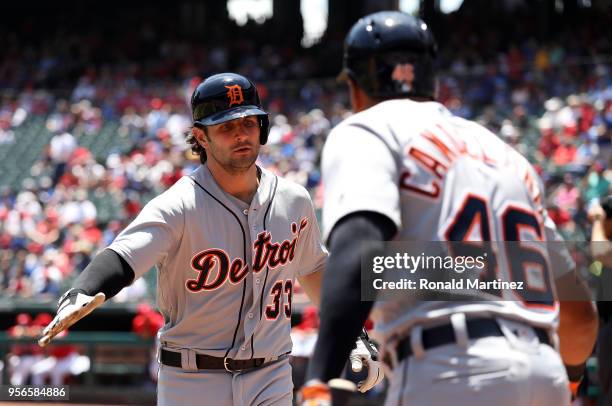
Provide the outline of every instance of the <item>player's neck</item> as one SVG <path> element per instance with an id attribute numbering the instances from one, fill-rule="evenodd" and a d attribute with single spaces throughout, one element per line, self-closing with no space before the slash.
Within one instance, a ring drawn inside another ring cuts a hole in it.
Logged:
<path id="1" fill-rule="evenodd" d="M 248 204 L 250 204 L 257 190 L 259 183 L 259 175 L 256 164 L 253 164 L 248 170 L 241 172 L 229 172 L 219 165 L 212 162 L 207 162 L 207 166 L 216 182 L 222 190 Z"/>

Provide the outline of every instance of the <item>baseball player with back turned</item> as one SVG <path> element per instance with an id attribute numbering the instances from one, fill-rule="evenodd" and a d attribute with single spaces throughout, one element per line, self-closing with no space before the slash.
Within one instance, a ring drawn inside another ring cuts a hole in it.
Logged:
<path id="1" fill-rule="evenodd" d="M 503 241 L 556 241 L 561 239 L 543 206 L 543 187 L 529 163 L 494 134 L 474 122 L 455 117 L 435 99 L 434 61 L 437 47 L 426 23 L 401 12 L 380 12 L 363 17 L 352 28 L 345 41 L 344 70 L 354 114 L 332 130 L 324 147 L 322 164 L 324 191 L 323 233 L 330 251 L 321 296 L 321 320 L 319 336 L 302 396 L 305 405 L 329 404 L 328 380 L 337 377 L 361 325 L 371 312 L 383 359 L 391 374 L 387 405 L 491 405 L 502 406 L 569 405 L 568 381 L 577 382 L 594 344 L 597 326 L 596 312 L 584 284 L 578 283 L 571 258 L 566 250 L 549 250 L 531 256 L 543 273 L 538 290 L 532 290 L 523 269 L 509 266 L 507 246 Z M 507 296 L 507 290 L 492 300 L 490 292 L 477 291 L 483 301 L 418 301 L 407 292 L 401 299 L 374 303 L 360 300 L 361 242 L 377 242 L 371 252 L 382 252 L 383 241 L 491 241 L 498 268 L 486 267 L 480 277 L 485 280 L 524 281 L 531 302 Z M 583 301 L 559 302 L 555 297 L 571 297 Z"/>
<path id="2" fill-rule="evenodd" d="M 290 405 L 292 401 L 291 367 L 287 355 L 291 351 L 290 328 L 293 285 L 296 277 L 313 302 L 317 303 L 327 253 L 322 243 L 310 196 L 304 188 L 280 178 L 255 164 L 261 144 L 266 144 L 269 127 L 269 116 L 262 108 L 256 87 L 245 77 L 230 72 L 209 77 L 196 88 L 191 99 L 193 126 L 188 139 L 193 151 L 199 154 L 202 165 L 146 205 L 136 218 L 109 247 L 96 256 L 60 300 L 57 315 L 44 331 L 39 343 L 44 346 L 58 333 L 86 315 L 151 268 L 156 265 L 158 282 L 157 303 L 166 323 L 159 332 L 159 350 L 158 405 Z"/>

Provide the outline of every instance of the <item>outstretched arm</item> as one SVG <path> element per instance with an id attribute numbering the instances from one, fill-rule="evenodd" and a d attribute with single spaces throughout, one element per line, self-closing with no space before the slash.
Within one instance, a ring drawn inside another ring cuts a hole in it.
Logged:
<path id="1" fill-rule="evenodd" d="M 373 302 L 361 302 L 361 253 L 359 248 L 362 242 L 378 242 L 373 249 L 382 249 L 383 241 L 390 239 L 396 233 L 396 226 L 385 216 L 372 212 L 358 212 L 347 216 L 334 227 L 330 239 L 330 254 L 323 279 L 320 310 L 320 324 L 319 335 L 314 354 L 310 363 L 307 380 L 319 380 L 323 382 L 339 377 L 358 336 L 371 309 Z"/>
<path id="2" fill-rule="evenodd" d="M 105 300 L 114 296 L 124 287 L 130 284 L 134 278 L 134 272 L 122 257 L 110 249 L 106 249 L 96 256 L 75 281 L 72 288 L 61 297 L 58 303 L 58 310 L 54 319 L 43 331 L 42 336 L 39 340 L 39 345 L 45 346 L 58 334 L 69 327 L 104 303 Z"/>

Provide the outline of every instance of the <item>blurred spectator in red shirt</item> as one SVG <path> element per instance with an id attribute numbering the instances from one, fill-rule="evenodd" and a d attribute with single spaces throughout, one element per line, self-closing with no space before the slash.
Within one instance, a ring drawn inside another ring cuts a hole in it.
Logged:
<path id="1" fill-rule="evenodd" d="M 11 385 L 24 385 L 28 384 L 28 380 L 32 374 L 32 369 L 35 364 L 43 359 L 43 351 L 38 345 L 33 343 L 24 343 L 14 344 L 11 348 L 8 360 L 9 381 Z M 34 340 L 37 335 L 37 331 L 32 328 L 33 324 L 31 316 L 25 313 L 19 313 L 16 318 L 16 324 L 8 329 L 8 336 L 15 338 L 24 338 Z"/>
<path id="2" fill-rule="evenodd" d="M 538 150 L 541 154 L 543 159 L 552 156 L 555 151 L 561 144 L 559 138 L 550 127 L 542 127 L 541 130 L 541 136 L 540 141 L 538 146 Z"/>
<path id="3" fill-rule="evenodd" d="M 553 153 L 553 160 L 555 164 L 559 166 L 563 166 L 574 162 L 576 155 L 576 148 L 570 140 L 566 139 Z"/>
<path id="4" fill-rule="evenodd" d="M 550 206 L 547 210 L 550 217 L 557 226 L 561 229 L 567 224 L 571 221 L 571 216 L 567 211 L 563 210 L 556 206 Z"/>
<path id="5" fill-rule="evenodd" d="M 38 386 L 44 385 L 48 382 L 52 385 L 56 386 L 63 385 L 67 376 L 78 375 L 89 370 L 90 366 L 90 359 L 86 356 L 81 356 L 78 352 L 77 347 L 71 344 L 61 344 L 61 338 L 67 337 L 68 331 L 64 330 L 55 338 L 60 340 L 55 344 L 51 345 L 46 348 L 47 356 L 32 366 L 32 384 Z M 52 319 L 52 315 L 45 313 L 38 315 L 33 324 L 42 330 Z"/>
<path id="6" fill-rule="evenodd" d="M 140 303 L 137 308 L 137 313 L 132 322 L 132 331 L 144 338 L 152 338 L 156 336 L 158 331 L 164 324 L 163 316 L 152 308 L 148 303 Z"/>
<path id="7" fill-rule="evenodd" d="M 159 365 L 156 359 L 157 347 L 157 332 L 164 324 L 163 316 L 146 303 L 140 303 L 137 308 L 137 314 L 134 318 L 132 324 L 132 331 L 140 336 L 144 338 L 151 338 L 155 337 L 155 344 L 150 354 L 149 373 L 150 378 L 153 382 L 157 382 L 157 380 Z"/>

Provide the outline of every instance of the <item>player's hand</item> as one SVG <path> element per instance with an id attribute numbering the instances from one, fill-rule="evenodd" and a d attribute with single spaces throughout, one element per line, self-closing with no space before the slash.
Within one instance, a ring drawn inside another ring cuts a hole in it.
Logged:
<path id="1" fill-rule="evenodd" d="M 365 379 L 357 384 L 357 388 L 361 393 L 365 393 L 383 380 L 384 376 L 382 363 L 378 361 L 378 350 L 369 339 L 365 330 L 357 339 L 355 347 L 351 352 L 349 358 L 353 372 L 360 372 L 365 365 L 369 373 Z"/>
<path id="2" fill-rule="evenodd" d="M 297 398 L 297 406 L 332 406 L 332 397 L 331 390 L 329 386 L 317 380 L 311 380 L 304 385 L 299 392 Z"/>
<path id="3" fill-rule="evenodd" d="M 58 309 L 55 317 L 48 326 L 43 329 L 42 335 L 38 342 L 41 347 L 45 346 L 58 334 L 69 327 L 104 303 L 105 299 L 105 294 L 100 292 L 93 296 L 86 295 L 79 290 L 72 289 L 63 294 L 58 303 Z"/>
<path id="4" fill-rule="evenodd" d="M 588 210 L 587 219 L 592 223 L 597 220 L 601 220 L 605 219 L 606 215 L 605 211 L 603 209 L 599 204 L 596 204 Z"/>

